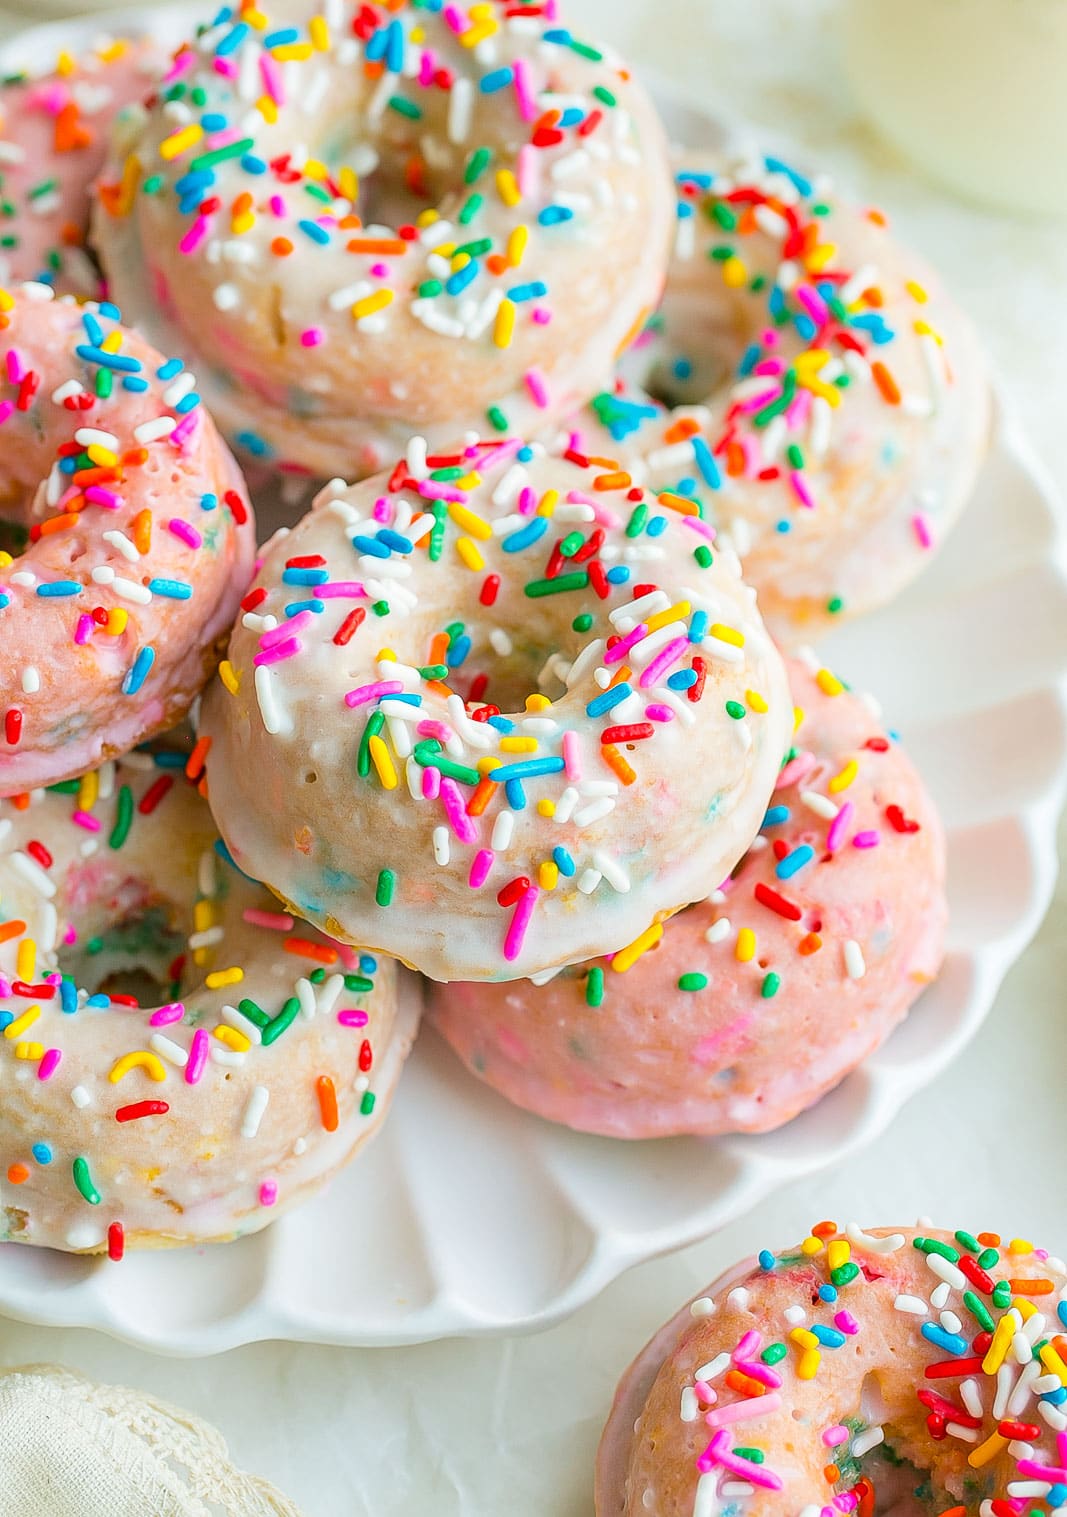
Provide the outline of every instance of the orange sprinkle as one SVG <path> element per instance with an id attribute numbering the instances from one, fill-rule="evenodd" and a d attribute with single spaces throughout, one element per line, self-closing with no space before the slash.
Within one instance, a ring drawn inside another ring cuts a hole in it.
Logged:
<path id="1" fill-rule="evenodd" d="M 880 392 L 885 400 L 891 404 L 898 404 L 901 398 L 899 388 L 889 371 L 880 360 L 876 360 L 871 366 L 871 371 Z"/>
<path id="2" fill-rule="evenodd" d="M 885 213 L 878 209 L 872 207 L 867 210 L 866 214 L 868 219 L 877 226 L 888 227 L 888 219 Z"/>
<path id="3" fill-rule="evenodd" d="M 631 677 L 632 672 L 629 666 L 625 665 L 621 665 L 615 672 L 607 688 L 613 688 L 618 685 L 629 681 Z"/>
<path id="4" fill-rule="evenodd" d="M 1046 1295 L 1052 1293 L 1055 1287 L 1052 1281 L 1046 1278 L 1030 1279 L 1013 1279 L 1008 1280 L 1013 1294 L 1026 1297 Z"/>
<path id="5" fill-rule="evenodd" d="M 78 518 L 77 514 L 68 512 L 53 518 L 41 524 L 39 530 L 39 535 L 43 537 L 52 535 L 65 530 L 77 523 Z"/>
<path id="6" fill-rule="evenodd" d="M 681 419 L 671 424 L 664 435 L 664 443 L 671 444 L 687 440 L 698 433 L 700 429 L 698 422 L 691 417 Z"/>
<path id="7" fill-rule="evenodd" d="M 28 809 L 31 803 L 31 798 L 29 792 L 23 792 L 9 798 L 12 804 L 18 811 L 24 811 Z"/>
<path id="8" fill-rule="evenodd" d="M 16 919 L 11 920 L 0 924 L 0 943 L 8 941 L 19 936 L 27 930 L 27 925 L 24 920 Z"/>
<path id="9" fill-rule="evenodd" d="M 289 238 L 279 236 L 272 239 L 270 246 L 272 253 L 279 257 L 285 257 L 292 253 L 293 249 L 293 245 Z"/>
<path id="10" fill-rule="evenodd" d="M 1002 1240 L 1000 1235 L 992 1232 L 985 1232 L 977 1235 L 977 1240 L 985 1247 L 999 1248 Z"/>
<path id="11" fill-rule="evenodd" d="M 479 816 L 484 813 L 498 785 L 488 776 L 483 776 L 479 781 L 471 797 L 466 809 L 469 816 Z"/>
<path id="12" fill-rule="evenodd" d="M 338 1108 L 336 1091 L 333 1080 L 328 1076 L 322 1075 L 316 1081 L 316 1090 L 323 1128 L 330 1133 L 338 1129 Z"/>
<path id="13" fill-rule="evenodd" d="M 616 746 L 611 744 L 602 744 L 600 750 L 605 761 L 625 786 L 632 784 L 636 778 L 636 773 Z"/>
<path id="14" fill-rule="evenodd" d="M 823 1468 L 823 1474 L 828 1483 L 833 1484 L 840 1478 L 840 1469 L 836 1464 L 832 1463 Z"/>
<path id="15" fill-rule="evenodd" d="M 283 944 L 284 950 L 298 956 L 309 958 L 325 965 L 331 965 L 336 962 L 338 957 L 337 950 L 327 945 L 296 937 L 288 937 Z"/>
<path id="16" fill-rule="evenodd" d="M 350 239 L 347 244 L 347 250 L 352 253 L 374 255 L 397 255 L 405 253 L 409 244 L 400 238 L 378 238 L 368 237 Z"/>
<path id="17" fill-rule="evenodd" d="M 432 666 L 446 663 L 446 658 L 449 645 L 449 639 L 447 633 L 434 634 L 430 644 L 428 664 Z"/>
<path id="18" fill-rule="evenodd" d="M 822 945 L 821 937 L 817 934 L 812 932 L 807 934 L 798 945 L 798 952 L 804 956 L 808 956 L 818 951 Z"/>
<path id="19" fill-rule="evenodd" d="M 140 553 L 146 554 L 150 551 L 152 528 L 152 513 L 145 507 L 136 514 L 131 524 L 132 541 Z"/>
<path id="20" fill-rule="evenodd" d="M 660 504 L 667 508 L 672 509 L 683 515 L 692 516 L 699 516 L 699 506 L 693 501 L 688 498 L 666 490 L 657 497 Z"/>
<path id="21" fill-rule="evenodd" d="M 836 1222 L 829 1220 L 824 1220 L 811 1227 L 811 1235 L 824 1240 L 835 1237 L 839 1230 Z"/>
<path id="22" fill-rule="evenodd" d="M 501 255 L 497 254 L 491 254 L 486 258 L 485 265 L 490 274 L 498 276 L 504 273 L 509 267 L 507 259 Z"/>
<path id="23" fill-rule="evenodd" d="M 121 460 L 122 466 L 139 466 L 147 462 L 148 454 L 147 449 L 138 447 L 139 448 L 132 448 L 123 453 Z"/>
<path id="24" fill-rule="evenodd" d="M 745 468 L 745 458 L 744 451 L 738 442 L 730 442 L 727 448 L 726 458 L 727 473 L 732 477 L 739 477 L 743 475 Z"/>
<path id="25" fill-rule="evenodd" d="M 725 1375 L 725 1384 L 738 1391 L 748 1397 L 763 1396 L 766 1392 L 766 1388 L 761 1382 L 737 1369 L 733 1369 Z"/>
<path id="26" fill-rule="evenodd" d="M 593 489 L 600 491 L 605 491 L 628 488 L 632 484 L 631 476 L 625 472 L 621 470 L 607 474 L 600 475 L 594 478 Z"/>
<path id="27" fill-rule="evenodd" d="M 185 767 L 185 775 L 189 780 L 194 781 L 199 778 L 203 771 L 205 762 L 213 740 L 210 736 L 204 735 L 199 738 L 193 748 Z"/>
<path id="28" fill-rule="evenodd" d="M 7 1178 L 9 1183 L 16 1186 L 26 1182 L 30 1176 L 30 1171 L 26 1166 L 20 1163 L 17 1163 L 10 1166 L 7 1172 Z"/>

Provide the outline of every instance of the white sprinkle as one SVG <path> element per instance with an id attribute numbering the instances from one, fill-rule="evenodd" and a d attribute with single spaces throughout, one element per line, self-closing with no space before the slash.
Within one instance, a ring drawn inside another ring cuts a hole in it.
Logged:
<path id="1" fill-rule="evenodd" d="M 981 1417 L 984 1412 L 982 1399 L 978 1384 L 972 1377 L 961 1382 L 959 1389 L 961 1398 L 967 1410 L 972 1416 Z"/>
<path id="2" fill-rule="evenodd" d="M 948 1260 L 935 1253 L 925 1255 L 927 1267 L 941 1279 L 957 1290 L 964 1290 L 968 1289 L 967 1279 L 961 1271 Z"/>
<path id="3" fill-rule="evenodd" d="M 447 866 L 450 860 L 450 841 L 448 828 L 442 824 L 434 828 L 432 837 L 434 858 L 438 865 Z"/>
<path id="4" fill-rule="evenodd" d="M 951 1288 L 947 1282 L 944 1281 L 932 1290 L 930 1299 L 933 1306 L 939 1311 L 947 1305 L 951 1292 Z M 951 1329 L 954 1333 L 959 1329 Z"/>
<path id="5" fill-rule="evenodd" d="M 505 853 L 510 845 L 514 829 L 515 813 L 509 810 L 499 812 L 493 826 L 490 842 L 491 849 L 496 853 Z"/>
<path id="6" fill-rule="evenodd" d="M 162 416 L 143 422 L 134 428 L 134 439 L 142 445 L 156 441 L 170 435 L 177 425 L 177 419 L 169 416 Z"/>
<path id="7" fill-rule="evenodd" d="M 709 1383 L 722 1374 L 731 1366 L 731 1355 L 726 1352 L 722 1352 L 694 1371 L 694 1379 L 702 1382 Z"/>
<path id="8" fill-rule="evenodd" d="M 1005 1362 L 997 1369 L 997 1391 L 993 1402 L 992 1413 L 994 1419 L 998 1420 L 1004 1417 L 1009 1399 L 1015 1385 L 1015 1375 L 1011 1366 Z"/>
<path id="9" fill-rule="evenodd" d="M 1021 1365 L 1029 1363 L 1033 1358 L 1033 1347 L 1024 1332 L 1017 1332 L 1014 1336 L 1012 1342 L 1012 1352 L 1016 1362 Z"/>
<path id="10" fill-rule="evenodd" d="M 72 1088 L 70 1095 L 72 1103 L 79 1109 L 84 1109 L 91 1105 L 92 1098 L 84 1086 L 79 1084 Z"/>
<path id="11" fill-rule="evenodd" d="M 1067 1429 L 1067 1416 L 1062 1413 L 1052 1403 L 1041 1401 L 1037 1407 L 1038 1412 L 1050 1427 L 1055 1431 L 1060 1432 Z"/>
<path id="12" fill-rule="evenodd" d="M 927 1305 L 921 1298 L 906 1294 L 900 1294 L 895 1298 L 894 1305 L 896 1310 L 920 1316 L 925 1316 L 929 1313 Z"/>
<path id="13" fill-rule="evenodd" d="M 956 1422 L 948 1422 L 946 1426 L 946 1432 L 959 1440 L 970 1443 L 977 1443 L 979 1435 L 977 1430 L 969 1428 Z"/>
<path id="14" fill-rule="evenodd" d="M 851 1242 L 871 1253 L 880 1254 L 889 1254 L 902 1248 L 906 1242 L 904 1235 L 897 1233 L 878 1238 L 866 1234 L 855 1223 L 848 1223 L 845 1233 Z"/>
<path id="15" fill-rule="evenodd" d="M 75 379 L 69 379 L 55 389 L 51 395 L 51 400 L 56 404 L 62 404 L 67 398 L 71 398 L 83 392 L 83 387 L 80 382 Z"/>
<path id="16" fill-rule="evenodd" d="M 631 887 L 631 881 L 624 868 L 613 858 L 603 850 L 594 850 L 593 861 L 596 867 L 616 892 L 620 894 L 627 894 Z"/>
<path id="17" fill-rule="evenodd" d="M 807 1319 L 807 1314 L 803 1308 L 798 1305 L 792 1305 L 785 1309 L 783 1314 L 788 1322 L 793 1326 L 798 1326 L 803 1324 Z"/>
<path id="18" fill-rule="evenodd" d="M 582 828 L 589 826 L 609 815 L 615 809 L 616 801 L 610 797 L 603 797 L 575 812 L 573 820 L 577 827 Z"/>
<path id="19" fill-rule="evenodd" d="M 188 947 L 193 951 L 214 946 L 221 942 L 226 934 L 222 926 L 213 926 L 190 936 L 188 940 Z"/>
<path id="20" fill-rule="evenodd" d="M 820 818 L 831 821 L 837 816 L 839 808 L 833 801 L 817 792 L 810 790 L 800 791 L 800 800 Z"/>
<path id="21" fill-rule="evenodd" d="M 270 1093 L 267 1087 L 258 1084 L 250 1094 L 241 1123 L 240 1133 L 242 1137 L 250 1139 L 257 1135 L 270 1098 Z"/>
<path id="22" fill-rule="evenodd" d="M 844 945 L 844 958 L 846 970 L 848 977 L 854 980 L 862 979 L 866 973 L 866 966 L 863 954 L 859 944 L 854 939 L 848 939 Z M 933 1255 L 929 1257 L 939 1257 Z"/>
<path id="23" fill-rule="evenodd" d="M 140 560 L 141 555 L 138 549 L 125 533 L 118 529 L 106 530 L 102 535 L 103 539 L 109 543 L 123 556 L 130 562 L 136 562 Z"/>
<path id="24" fill-rule="evenodd" d="M 728 937 L 731 931 L 731 924 L 729 918 L 721 917 L 711 924 L 704 934 L 706 942 L 714 944 L 722 941 Z"/>
<path id="25" fill-rule="evenodd" d="M 48 899 L 54 897 L 57 891 L 57 885 L 37 862 L 29 855 L 16 849 L 9 857 L 11 866 L 38 893 Z"/>
<path id="26" fill-rule="evenodd" d="M 40 689 L 40 674 L 36 667 L 31 665 L 24 668 L 21 678 L 22 691 L 26 694 L 36 694 Z"/>
<path id="27" fill-rule="evenodd" d="M 567 786 L 562 793 L 556 807 L 553 818 L 554 822 L 561 825 L 569 821 L 580 798 L 578 790 L 572 786 Z"/>
<path id="28" fill-rule="evenodd" d="M 680 1405 L 680 1420 L 685 1423 L 695 1422 L 699 1414 L 699 1403 L 695 1389 L 691 1386 L 685 1386 L 681 1392 Z"/>
<path id="29" fill-rule="evenodd" d="M 241 297 L 238 286 L 231 282 L 227 282 L 217 285 L 214 289 L 212 295 L 213 301 L 217 309 L 221 311 L 227 311 L 235 309 L 239 305 Z"/>
<path id="30" fill-rule="evenodd" d="M 269 734 L 276 734 L 281 730 L 282 720 L 277 701 L 270 668 L 264 664 L 255 669 L 254 683 L 261 716 L 266 730 Z"/>
<path id="31" fill-rule="evenodd" d="M 152 592 L 144 585 L 116 575 L 110 581 L 113 592 L 123 599 L 138 604 L 149 604 L 152 599 Z M 100 571 L 95 569 L 93 574 L 94 580 Z"/>
<path id="32" fill-rule="evenodd" d="M 883 1442 L 885 1437 L 884 1428 L 880 1426 L 868 1428 L 854 1438 L 851 1447 L 851 1455 L 858 1459 Z"/>
<path id="33" fill-rule="evenodd" d="M 742 1311 L 747 1309 L 750 1297 L 750 1293 L 748 1289 L 744 1287 L 736 1287 L 727 1294 L 727 1303 Z"/>
<path id="34" fill-rule="evenodd" d="M 473 84 L 468 78 L 460 77 L 455 80 L 449 93 L 449 102 L 447 127 L 449 140 L 459 145 L 467 140 L 471 127 L 473 108 Z"/>
<path id="35" fill-rule="evenodd" d="M 310 1020 L 315 1017 L 317 1010 L 317 1000 L 314 986 L 306 977 L 302 977 L 297 980 L 295 988 L 297 997 L 300 1003 L 300 1011 L 304 1020 Z"/>
<path id="36" fill-rule="evenodd" d="M 188 1052 L 162 1034 L 154 1033 L 149 1041 L 149 1047 L 163 1059 L 179 1068 L 184 1068 L 188 1062 Z"/>
<path id="37" fill-rule="evenodd" d="M 692 1318 L 704 1318 L 712 1315 L 716 1309 L 713 1299 L 707 1296 L 696 1298 L 691 1304 L 689 1310 Z"/>
<path id="38" fill-rule="evenodd" d="M 75 441 L 87 448 L 93 445 L 97 445 L 115 453 L 119 448 L 119 439 L 111 433 L 96 428 L 82 427 L 75 430 Z"/>
<path id="39" fill-rule="evenodd" d="M 940 1313 L 940 1321 L 945 1330 L 952 1334 L 957 1335 L 961 1334 L 963 1325 L 961 1320 L 953 1311 L 945 1310 Z"/>
<path id="40" fill-rule="evenodd" d="M 584 894 L 589 895 L 593 893 L 602 881 L 602 876 L 599 871 L 587 867 L 577 879 L 577 889 Z"/>
<path id="41" fill-rule="evenodd" d="M 700 1475 L 697 1483 L 692 1517 L 711 1517 L 719 1510 L 718 1489 L 718 1471 L 711 1471 Z"/>
<path id="42" fill-rule="evenodd" d="M 344 974 L 336 973 L 327 978 L 319 987 L 318 1008 L 320 1014 L 325 1015 L 331 1013 L 344 987 Z"/>

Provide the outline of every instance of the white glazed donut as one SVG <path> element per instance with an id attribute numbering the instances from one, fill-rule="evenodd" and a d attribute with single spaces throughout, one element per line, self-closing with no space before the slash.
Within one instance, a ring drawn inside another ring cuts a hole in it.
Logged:
<path id="1" fill-rule="evenodd" d="M 209 811 L 186 776 L 200 776 L 206 743 L 192 749 L 137 753 L 52 791 L 0 803 L 0 1090 L 1 1235 L 9 1240 L 80 1252 L 206 1242 L 256 1231 L 335 1172 L 379 1126 L 414 1033 L 413 1012 L 398 1004 L 396 966 L 336 944 L 280 912 L 271 895 L 237 871 L 219 842 Z M 117 987 L 135 988 L 139 1006 Z"/>
<path id="2" fill-rule="evenodd" d="M 213 737 L 209 799 L 237 862 L 330 933 L 379 948 L 439 980 L 516 979 L 629 945 L 727 874 L 758 830 L 793 724 L 785 673 L 732 553 L 712 548 L 705 523 L 632 487 L 628 475 L 546 455 L 517 440 L 470 444 L 453 454 L 428 456 L 419 438 L 391 475 L 323 494 L 314 510 L 270 547 L 203 712 L 203 730 Z"/>
<path id="3" fill-rule="evenodd" d="M 669 249 L 672 195 L 666 139 L 650 102 L 622 65 L 554 20 L 555 5 L 517 7 L 508 0 L 438 6 L 407 3 L 377 9 L 349 0 L 302 1 L 262 24 L 222 12 L 219 21 L 181 49 L 144 121 L 134 127 L 101 188 L 95 238 L 116 295 L 146 332 L 194 359 L 207 401 L 223 426 L 250 452 L 320 477 L 371 474 L 400 452 L 412 430 L 424 431 L 434 447 L 454 442 L 466 427 L 528 433 L 569 413 L 606 380 L 616 354 L 660 298 Z"/>
<path id="4" fill-rule="evenodd" d="M 988 374 L 972 326 L 930 269 L 892 236 L 881 213 L 837 198 L 824 178 L 812 179 L 773 156 L 738 158 L 679 150 L 675 159 L 678 200 L 675 245 L 663 305 L 625 363 L 623 393 L 604 393 L 574 423 L 576 447 L 618 457 L 649 487 L 678 489 L 699 500 L 739 553 L 769 624 L 782 636 L 871 609 L 892 599 L 927 565 L 966 503 L 987 444 L 992 412 Z M 672 411 L 648 400 L 648 389 L 678 404 Z"/>

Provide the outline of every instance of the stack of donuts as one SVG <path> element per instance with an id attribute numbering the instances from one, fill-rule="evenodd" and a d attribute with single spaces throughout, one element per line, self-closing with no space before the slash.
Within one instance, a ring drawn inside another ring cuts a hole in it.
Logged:
<path id="1" fill-rule="evenodd" d="M 380 1122 L 416 1029 L 401 965 L 421 974 L 431 1022 L 476 1076 L 539 1116 L 617 1138 L 768 1130 L 813 1104 L 885 1038 L 940 969 L 945 936 L 944 837 L 924 783 L 877 708 L 807 646 L 835 621 L 884 606 L 928 563 L 966 502 L 989 432 L 989 387 L 970 326 L 929 270 L 894 240 L 883 217 L 770 153 L 671 149 L 651 98 L 620 58 L 573 26 L 558 0 L 293 0 L 280 11 L 226 4 L 174 48 L 116 41 L 2 89 L 5 286 L 0 290 L 0 441 L 6 437 L 0 591 L 5 686 L 0 768 L 0 1221 L 6 1238 L 85 1252 L 228 1238 L 259 1228 L 344 1164 Z M 264 505 L 293 477 L 315 486 L 311 510 L 279 527 L 255 560 L 254 513 L 234 453 Z"/>

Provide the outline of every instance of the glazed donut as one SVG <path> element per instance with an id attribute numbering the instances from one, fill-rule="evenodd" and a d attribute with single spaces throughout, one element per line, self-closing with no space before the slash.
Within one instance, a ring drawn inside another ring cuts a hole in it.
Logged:
<path id="1" fill-rule="evenodd" d="M 678 220 L 664 303 L 626 364 L 622 393 L 605 392 L 576 420 L 577 446 L 622 457 L 627 468 L 652 488 L 676 488 L 698 500 L 736 548 L 770 626 L 782 634 L 871 609 L 890 600 L 926 566 L 970 495 L 992 423 L 989 380 L 973 329 L 934 274 L 892 237 L 881 214 L 837 199 L 824 178 L 812 180 L 775 157 L 741 159 L 685 152 L 677 156 Z M 641 386 L 677 403 L 673 411 L 651 402 Z"/>
<path id="2" fill-rule="evenodd" d="M 402 451 L 412 430 L 426 434 L 433 448 L 453 444 L 466 428 L 528 434 L 563 418 L 606 380 L 616 354 L 659 299 L 669 252 L 672 192 L 666 140 L 649 99 L 621 65 L 555 20 L 555 5 L 517 6 L 509 0 L 438 6 L 408 0 L 379 9 L 353 0 L 299 0 L 261 28 L 224 8 L 217 23 L 179 51 L 165 87 L 103 182 L 95 236 L 116 297 L 149 336 L 194 360 L 210 410 L 247 451 L 321 477 L 370 475 Z"/>
<path id="3" fill-rule="evenodd" d="M 630 487 L 629 477 L 586 460 L 554 458 L 512 438 L 427 457 L 424 439 L 416 439 L 393 472 L 350 488 L 330 487 L 299 525 L 270 546 L 203 711 L 203 731 L 213 737 L 209 800 L 236 862 L 329 932 L 399 957 L 433 979 L 505 979 L 529 975 L 660 934 L 657 917 L 691 901 L 729 871 L 759 826 L 792 725 L 783 668 L 731 552 L 712 551 L 703 522 Z"/>
<path id="4" fill-rule="evenodd" d="M 786 665 L 799 716 L 791 755 L 782 769 L 759 836 L 731 877 L 709 900 L 674 917 L 648 953 L 567 968 L 546 984 L 432 986 L 429 1004 L 437 1028 L 472 1072 L 520 1106 L 578 1129 L 623 1138 L 767 1130 L 779 1126 L 820 1098 L 886 1038 L 941 966 L 946 921 L 944 840 L 934 806 L 907 755 L 884 735 L 866 700 L 849 692 L 829 670 L 794 659 Z"/>
<path id="5" fill-rule="evenodd" d="M 13 295 L 0 289 L 0 430 L 4 451 L 0 479 L 0 619 L 3 629 L 3 709 L 0 715 L 0 795 L 10 795 L 79 774 L 182 718 L 216 661 L 215 641 L 228 629 L 251 573 L 255 548 L 252 516 L 237 467 L 199 403 L 194 379 L 177 360 L 164 360 L 137 335 L 119 326 L 116 308 L 54 300 L 47 286 L 27 283 Z"/>
<path id="6" fill-rule="evenodd" d="M 874 1517 L 875 1512 L 937 1513 L 944 1517 L 1032 1517 L 1061 1505 L 1067 1482 L 1067 1338 L 1067 1275 L 1063 1262 L 1020 1238 L 1003 1245 L 997 1233 L 839 1228 L 819 1223 L 799 1247 L 777 1255 L 768 1250 L 728 1273 L 657 1333 L 622 1378 L 600 1446 L 596 1471 L 596 1517 Z"/>
<path id="7" fill-rule="evenodd" d="M 85 246 L 92 200 L 91 187 L 104 164 L 111 129 L 118 117 L 132 118 L 154 69 L 163 67 L 164 53 L 151 39 L 103 39 L 77 58 L 64 51 L 51 71 L 7 78 L 0 87 L 0 169 L 2 176 L 0 284 L 29 280 L 47 282 L 58 290 L 84 295 L 97 292 L 100 279 Z"/>
<path id="8" fill-rule="evenodd" d="M 413 1037 L 412 1013 L 398 1008 L 396 966 L 336 944 L 280 912 L 270 894 L 236 870 L 219 842 L 208 808 L 184 776 L 199 777 L 206 743 L 192 749 L 133 754 L 49 793 L 35 791 L 24 804 L 0 803 L 0 888 L 6 920 L 0 926 L 0 1080 L 0 1174 L 6 1174 L 0 1230 L 10 1240 L 81 1252 L 223 1240 L 259 1229 L 334 1173 L 377 1128 Z"/>

